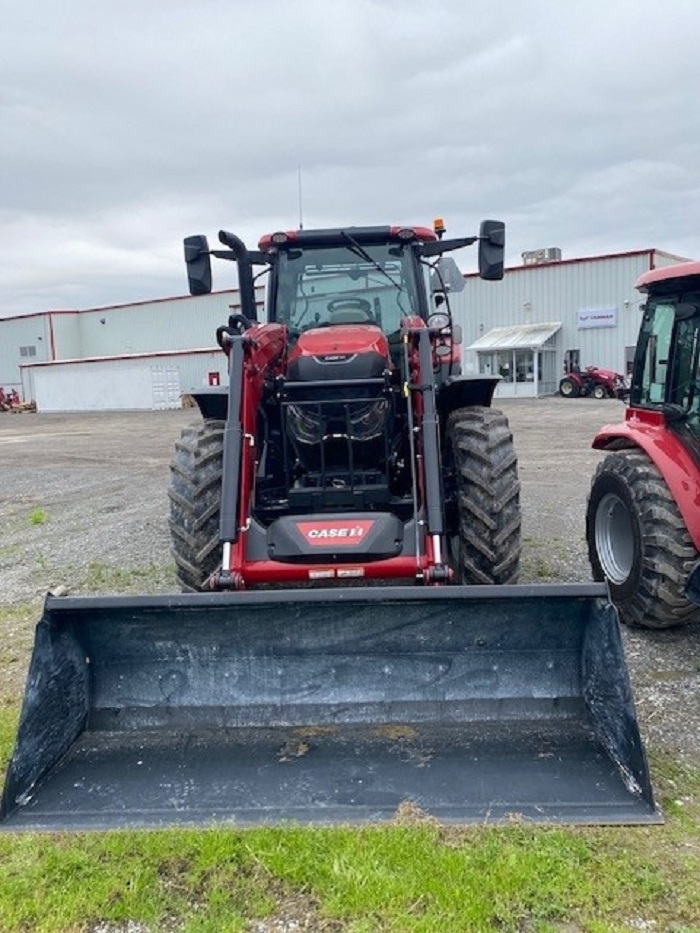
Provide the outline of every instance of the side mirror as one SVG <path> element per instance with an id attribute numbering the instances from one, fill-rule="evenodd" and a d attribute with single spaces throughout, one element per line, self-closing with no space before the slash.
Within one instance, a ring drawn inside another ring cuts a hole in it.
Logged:
<path id="1" fill-rule="evenodd" d="M 503 222 L 492 220 L 483 220 L 480 227 L 479 244 L 479 274 L 482 279 L 489 280 L 499 280 L 503 278 L 504 270 L 505 226 Z"/>
<path id="2" fill-rule="evenodd" d="M 192 296 L 209 294 L 212 289 L 211 263 L 208 244 L 206 236 L 196 235 L 184 238 L 184 252 L 188 278 L 189 291 Z"/>
<path id="3" fill-rule="evenodd" d="M 466 284 L 464 276 L 459 269 L 455 261 L 452 257 L 441 257 L 436 264 L 436 268 L 431 277 L 431 287 L 434 292 L 447 291 L 452 294 L 460 292 L 465 288 Z"/>

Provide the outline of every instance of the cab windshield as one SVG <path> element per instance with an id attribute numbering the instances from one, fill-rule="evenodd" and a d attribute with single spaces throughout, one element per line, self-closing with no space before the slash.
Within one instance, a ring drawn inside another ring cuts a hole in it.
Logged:
<path id="1" fill-rule="evenodd" d="M 412 252 L 399 244 L 370 245 L 350 242 L 346 245 L 322 248 L 287 250 L 280 252 L 277 267 L 276 308 L 274 316 L 277 321 L 287 324 L 293 334 L 315 327 L 354 323 L 375 323 L 388 335 L 399 330 L 401 319 L 409 315 L 418 314 L 420 306 Z"/>

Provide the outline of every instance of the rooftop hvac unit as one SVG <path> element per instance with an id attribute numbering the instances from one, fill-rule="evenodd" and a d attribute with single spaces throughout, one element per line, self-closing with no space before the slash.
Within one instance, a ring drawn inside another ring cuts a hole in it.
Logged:
<path id="1" fill-rule="evenodd" d="M 521 254 L 524 265 L 531 265 L 561 261 L 561 248 L 552 247 L 550 248 L 526 251 Z"/>

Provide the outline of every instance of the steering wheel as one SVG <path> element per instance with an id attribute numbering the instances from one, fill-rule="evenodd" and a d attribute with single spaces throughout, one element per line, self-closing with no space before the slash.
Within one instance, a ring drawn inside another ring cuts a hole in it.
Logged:
<path id="1" fill-rule="evenodd" d="M 373 320 L 372 309 L 371 303 L 366 299 L 358 297 L 338 297 L 330 301 L 327 305 L 327 309 L 331 315 L 343 312 L 357 312 L 363 314 L 366 320 L 370 321 Z"/>

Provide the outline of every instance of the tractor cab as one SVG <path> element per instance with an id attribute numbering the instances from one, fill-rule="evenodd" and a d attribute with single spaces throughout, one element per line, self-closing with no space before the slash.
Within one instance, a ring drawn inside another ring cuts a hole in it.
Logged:
<path id="1" fill-rule="evenodd" d="M 361 230 L 338 231 L 335 236 L 323 236 L 323 231 L 314 231 L 307 236 L 303 231 L 263 239 L 260 244 L 262 252 L 274 251 L 267 307 L 268 320 L 286 324 L 292 339 L 313 328 L 349 325 L 376 325 L 387 335 L 399 333 L 404 318 L 415 316 L 427 317 L 429 284 L 416 254 L 417 234 L 423 234 L 422 239 L 435 240 L 433 231 L 411 229 L 396 231 L 391 228 L 367 228 Z"/>
<path id="2" fill-rule="evenodd" d="M 409 320 L 439 324 L 441 342 L 447 345 L 452 356 L 452 321 L 449 312 L 430 317 L 435 308 L 433 289 L 439 279 L 420 254 L 421 243 L 436 241 L 436 234 L 426 228 L 369 227 L 329 231 L 296 231 L 263 238 L 259 244 L 262 252 L 271 258 L 271 269 L 267 300 L 267 321 L 286 324 L 293 355 L 325 360 L 331 363 L 334 376 L 357 378 L 379 375 L 372 364 L 373 354 L 368 355 L 364 347 L 378 347 L 378 330 L 383 336 L 387 351 L 386 367 L 398 374 L 402 364 L 401 332 Z"/>
<path id="3" fill-rule="evenodd" d="M 644 277 L 640 287 L 648 293 L 635 360 L 631 399 L 632 406 L 640 411 L 661 412 L 671 430 L 682 435 L 686 443 L 700 457 L 700 285 L 700 263 L 691 263 L 686 275 L 668 277 L 656 282 L 653 272 Z"/>

